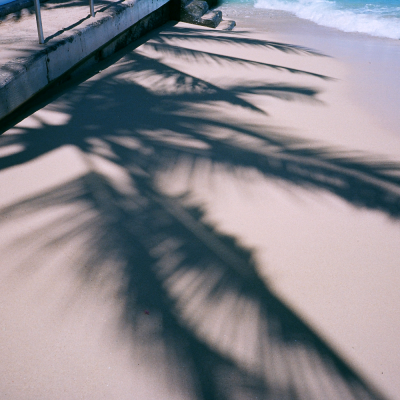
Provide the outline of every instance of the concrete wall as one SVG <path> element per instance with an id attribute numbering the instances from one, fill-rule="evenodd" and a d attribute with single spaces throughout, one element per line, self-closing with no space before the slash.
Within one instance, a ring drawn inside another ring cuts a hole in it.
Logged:
<path id="1" fill-rule="evenodd" d="M 171 18 L 171 7 L 173 3 L 168 0 L 131 0 L 112 6 L 104 16 L 95 20 L 91 19 L 88 23 L 80 25 L 65 37 L 55 43 L 47 45 L 41 50 L 34 52 L 31 56 L 11 61 L 0 67 L 0 120 L 5 124 L 4 118 L 11 119 L 24 103 L 52 83 L 64 77 L 71 69 L 75 69 L 87 61 L 92 63 L 102 59 L 137 39 L 145 33 L 163 24 Z"/>

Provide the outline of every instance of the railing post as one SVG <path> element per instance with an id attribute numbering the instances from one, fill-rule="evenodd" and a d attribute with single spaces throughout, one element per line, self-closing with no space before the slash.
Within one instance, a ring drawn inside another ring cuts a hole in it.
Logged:
<path id="1" fill-rule="evenodd" d="M 40 6 L 40 0 L 34 0 L 35 11 L 36 17 L 37 28 L 39 40 L 39 44 L 43 44 L 44 42 L 44 38 L 42 24 Z"/>
<path id="2" fill-rule="evenodd" d="M 90 11 L 91 17 L 95 17 L 94 6 L 94 0 L 89 0 L 90 6 Z"/>

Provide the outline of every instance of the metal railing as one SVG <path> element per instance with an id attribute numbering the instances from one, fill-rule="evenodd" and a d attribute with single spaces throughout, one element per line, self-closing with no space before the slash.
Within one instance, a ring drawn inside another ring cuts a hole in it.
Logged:
<path id="1" fill-rule="evenodd" d="M 41 14 L 40 4 L 40 0 L 34 0 L 34 3 L 35 11 L 37 28 L 39 41 L 39 44 L 44 44 L 44 39 L 42 23 Z M 89 0 L 90 14 L 91 17 L 95 17 L 94 6 L 94 0 Z"/>

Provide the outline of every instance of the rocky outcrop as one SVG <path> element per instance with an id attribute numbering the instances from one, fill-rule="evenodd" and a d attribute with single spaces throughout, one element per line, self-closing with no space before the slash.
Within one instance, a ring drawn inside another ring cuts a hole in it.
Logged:
<path id="1" fill-rule="evenodd" d="M 226 20 L 222 20 L 222 11 L 209 10 L 213 5 L 210 0 L 209 2 L 202 0 L 181 0 L 180 7 L 180 20 L 184 22 L 205 26 L 212 28 L 218 28 L 225 30 L 232 30 L 235 25 L 236 25 L 234 21 Z"/>

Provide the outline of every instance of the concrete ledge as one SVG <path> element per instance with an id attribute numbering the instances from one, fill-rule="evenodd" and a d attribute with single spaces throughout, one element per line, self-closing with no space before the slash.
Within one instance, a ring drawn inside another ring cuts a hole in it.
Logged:
<path id="1" fill-rule="evenodd" d="M 169 0 L 131 0 L 119 4 L 115 4 L 98 17 L 86 20 L 76 28 L 68 32 L 64 32 L 57 41 L 53 40 L 29 57 L 19 58 L 7 63 L 0 68 L 0 120 L 7 116 L 40 91 L 86 59 L 96 54 L 95 58 L 102 58 L 121 48 L 139 37 L 142 32 L 155 28 L 169 19 Z M 137 25 L 140 20 L 141 24 Z"/>

